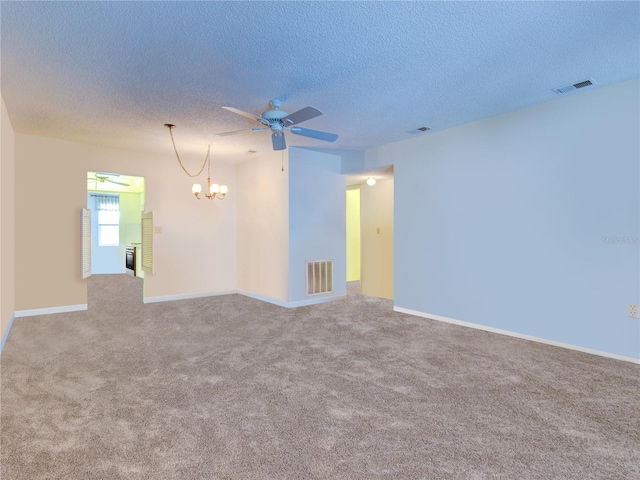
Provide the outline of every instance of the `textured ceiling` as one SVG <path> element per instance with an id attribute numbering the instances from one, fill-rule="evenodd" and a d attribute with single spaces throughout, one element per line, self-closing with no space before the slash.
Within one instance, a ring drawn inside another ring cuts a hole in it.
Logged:
<path id="1" fill-rule="evenodd" d="M 636 2 L 73 2 L 1 2 L 1 89 L 15 131 L 132 149 L 173 153 L 165 123 L 176 123 L 175 135 L 179 151 L 201 157 L 210 142 L 215 161 L 243 161 L 248 150 L 271 150 L 269 131 L 215 138 L 214 133 L 256 126 L 250 120 L 219 108 L 227 105 L 257 114 L 265 111 L 271 98 L 284 99 L 284 110 L 292 112 L 311 104 L 324 114 L 301 125 L 341 135 L 333 144 L 289 134 L 287 143 L 337 153 L 364 149 L 412 137 L 406 132 L 423 125 L 438 130 L 558 98 L 551 88 L 593 77 L 601 86 L 640 76 L 640 4 Z"/>

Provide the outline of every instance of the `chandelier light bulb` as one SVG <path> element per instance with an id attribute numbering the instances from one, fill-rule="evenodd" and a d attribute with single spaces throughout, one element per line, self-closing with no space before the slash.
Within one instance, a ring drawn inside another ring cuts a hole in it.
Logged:
<path id="1" fill-rule="evenodd" d="M 220 194 L 223 195 L 223 196 L 227 194 L 229 190 L 227 185 L 221 185 L 220 188 Z"/>
<path id="2" fill-rule="evenodd" d="M 202 186 L 199 184 L 194 184 L 192 187 L 192 193 L 196 195 L 197 195 L 202 192 Z"/>
<path id="3" fill-rule="evenodd" d="M 376 179 L 373 177 L 369 177 L 366 182 L 368 186 L 374 186 L 376 183 Z"/>
<path id="4" fill-rule="evenodd" d="M 220 191 L 220 187 L 219 185 L 214 183 L 210 187 L 210 192 L 208 192 L 212 195 L 218 194 Z"/>

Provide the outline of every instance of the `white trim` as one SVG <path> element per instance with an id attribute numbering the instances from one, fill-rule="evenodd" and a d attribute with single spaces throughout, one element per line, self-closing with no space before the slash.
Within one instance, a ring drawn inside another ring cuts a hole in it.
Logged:
<path id="1" fill-rule="evenodd" d="M 0 344 L 0 356 L 3 350 L 9 334 L 9 332 L 13 324 L 15 318 L 15 314 L 12 314 L 11 319 L 5 332 L 2 338 L 2 340 Z"/>
<path id="2" fill-rule="evenodd" d="M 333 295 L 321 297 L 315 297 L 307 300 L 303 300 L 292 302 L 288 302 L 280 300 L 254 293 L 242 290 L 238 290 L 233 293 L 235 293 L 269 303 L 285 308 L 294 308 L 329 302 L 346 298 L 347 294 L 337 295 Z"/>
<path id="3" fill-rule="evenodd" d="M 322 297 L 316 297 L 311 299 L 292 302 L 288 302 L 286 306 L 288 308 L 295 308 L 299 307 L 312 305 L 346 299 L 347 295 L 345 293 L 340 295 L 334 295 Z"/>
<path id="4" fill-rule="evenodd" d="M 206 292 L 194 293 L 180 294 L 168 295 L 149 297 L 143 298 L 144 304 L 170 301 L 190 299 L 208 297 L 226 295 L 238 293 L 236 290 L 225 290 L 227 291 Z"/>
<path id="5" fill-rule="evenodd" d="M 346 294 L 321 297 L 316 297 L 311 299 L 292 302 L 287 302 L 270 297 L 242 290 L 226 290 L 225 291 L 207 292 L 182 294 L 147 297 L 143 299 L 144 304 L 178 300 L 182 300 L 234 294 L 238 294 L 276 305 L 285 308 L 293 308 L 329 302 L 346 298 Z"/>
<path id="6" fill-rule="evenodd" d="M 533 336 L 500 329 L 441 316 L 422 312 L 400 307 L 394 306 L 393 310 L 397 312 L 435 320 L 443 322 L 467 327 L 517 338 L 536 342 L 586 353 L 638 364 L 640 364 L 640 358 L 630 357 L 611 353 L 564 343 Z"/>
<path id="7" fill-rule="evenodd" d="M 254 293 L 242 290 L 237 290 L 235 293 L 248 297 L 279 306 L 284 308 L 288 308 L 288 302 L 287 302 L 269 297 Z"/>
<path id="8" fill-rule="evenodd" d="M 23 317 L 44 315 L 49 314 L 64 313 L 87 310 L 88 307 L 87 304 L 79 304 L 75 305 L 71 305 L 27 310 L 20 310 L 15 312 L 15 317 L 18 318 Z"/>

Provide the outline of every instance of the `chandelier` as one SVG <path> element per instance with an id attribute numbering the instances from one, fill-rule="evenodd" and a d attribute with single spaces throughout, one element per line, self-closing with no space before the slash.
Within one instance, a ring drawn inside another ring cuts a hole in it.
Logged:
<path id="1" fill-rule="evenodd" d="M 222 200 L 225 198 L 228 192 L 228 187 L 225 185 L 220 185 L 215 183 L 211 184 L 210 171 L 210 165 L 211 161 L 210 156 L 210 144 L 208 147 L 207 153 L 203 164 L 199 171 L 195 174 L 189 173 L 183 164 L 177 151 L 172 131 L 175 125 L 171 124 L 164 124 L 169 130 L 175 154 L 181 167 L 188 176 L 193 178 L 199 176 L 203 171 L 205 166 L 207 166 L 208 173 L 207 174 L 207 189 L 205 192 L 205 197 L 210 200 L 217 199 Z M 192 186 L 192 192 L 197 199 L 201 199 L 200 195 L 202 192 L 202 184 L 197 183 Z"/>

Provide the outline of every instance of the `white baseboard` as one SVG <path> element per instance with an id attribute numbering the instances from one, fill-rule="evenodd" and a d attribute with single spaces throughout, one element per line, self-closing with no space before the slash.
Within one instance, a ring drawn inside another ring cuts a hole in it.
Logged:
<path id="1" fill-rule="evenodd" d="M 235 293 L 279 306 L 285 308 L 295 308 L 329 302 L 346 298 L 346 294 L 341 295 L 318 297 L 306 300 L 291 302 L 284 301 L 270 297 L 242 290 L 237 290 Z"/>
<path id="2" fill-rule="evenodd" d="M 294 308 L 318 304 L 331 302 L 348 298 L 346 294 L 341 295 L 337 295 L 320 297 L 315 297 L 311 299 L 292 302 L 288 302 L 287 308 Z"/>
<path id="3" fill-rule="evenodd" d="M 0 345 L 0 356 L 3 350 L 9 334 L 9 332 L 13 324 L 15 318 L 15 314 L 13 314 L 5 332 L 2 338 Z"/>
<path id="4" fill-rule="evenodd" d="M 435 320 L 443 322 L 467 327 L 517 338 L 536 342 L 582 352 L 637 364 L 640 364 L 640 358 L 629 357 L 606 352 L 542 338 L 482 325 L 458 320 L 446 317 L 394 306 L 394 311 L 411 315 Z"/>
<path id="5" fill-rule="evenodd" d="M 224 290 L 226 291 L 206 292 L 194 293 L 182 294 L 168 295 L 149 297 L 144 298 L 143 300 L 144 304 L 170 301 L 191 299 L 224 295 L 239 293 L 235 290 Z"/>
<path id="6" fill-rule="evenodd" d="M 87 310 L 88 307 L 87 304 L 79 304 L 75 305 L 71 305 L 27 310 L 20 310 L 15 312 L 15 316 L 16 318 L 60 313 L 64 313 Z"/>
<path id="7" fill-rule="evenodd" d="M 242 290 L 236 290 L 235 293 L 251 298 L 276 305 L 281 307 L 288 308 L 288 302 L 269 297 L 251 292 L 246 291 Z"/>
<path id="8" fill-rule="evenodd" d="M 247 291 L 234 289 L 222 291 L 182 294 L 147 297 L 143 299 L 144 304 L 178 300 L 182 300 L 233 294 L 238 294 L 276 305 L 285 308 L 293 308 L 328 302 L 346 298 L 346 294 L 335 296 L 328 296 L 293 302 L 288 302 Z"/>

